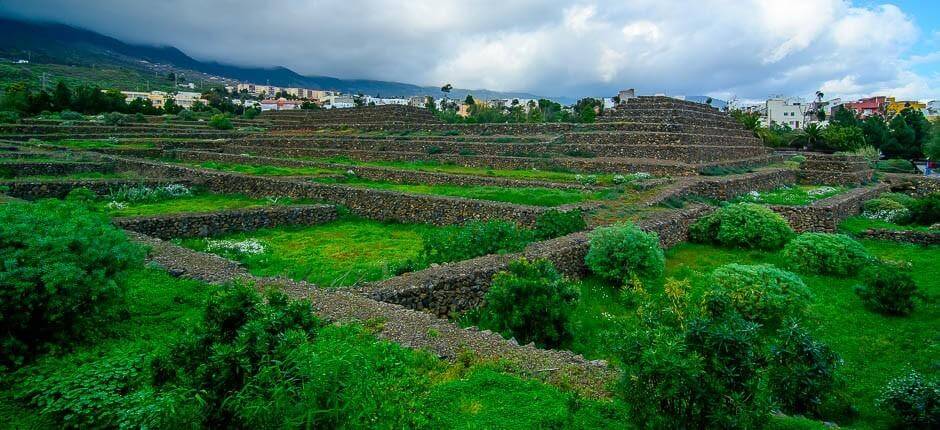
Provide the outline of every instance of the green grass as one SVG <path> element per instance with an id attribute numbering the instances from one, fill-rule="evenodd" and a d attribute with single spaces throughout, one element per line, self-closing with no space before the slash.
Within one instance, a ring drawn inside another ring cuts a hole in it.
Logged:
<path id="1" fill-rule="evenodd" d="M 414 193 L 468 198 L 469 199 L 487 200 L 519 204 L 551 207 L 588 201 L 614 198 L 615 192 L 572 190 L 535 187 L 523 188 L 515 188 L 492 186 L 425 185 L 391 183 L 355 178 L 336 179 L 332 178 L 322 178 L 314 180 L 321 183 L 337 183 L 351 186 Z"/>
<path id="2" fill-rule="evenodd" d="M 165 75 L 158 77 L 140 70 L 96 62 L 96 66 L 80 65 L 46 64 L 35 62 L 27 64 L 0 64 L 0 84 L 4 88 L 10 84 L 25 81 L 30 83 L 33 88 L 41 88 L 43 73 L 46 73 L 47 88 L 51 90 L 60 79 L 73 89 L 82 84 L 97 85 L 104 89 L 115 88 L 122 90 L 141 91 L 157 90 L 168 91 L 174 91 L 174 82 L 166 79 Z"/>
<path id="3" fill-rule="evenodd" d="M 127 412 L 129 406 L 138 407 L 137 413 L 160 407 L 158 395 L 166 395 L 152 387 L 151 359 L 163 354 L 192 327 L 200 324 L 207 299 L 218 287 L 194 281 L 176 279 L 157 269 L 136 269 L 122 283 L 127 289 L 126 318 L 110 325 L 107 336 L 69 350 L 46 355 L 14 372 L 0 372 L 0 428 L 49 429 L 68 427 L 85 427 L 89 421 L 105 428 L 117 427 L 116 414 Z M 407 349 L 395 344 L 378 340 L 359 325 L 326 325 L 308 349 L 325 371 L 353 368 L 361 378 L 340 391 L 373 396 L 357 400 L 364 402 L 385 402 L 381 409 L 396 418 L 426 428 L 619 428 L 623 420 L 623 410 L 618 403 L 589 400 L 544 384 L 503 373 L 499 367 L 466 360 L 451 363 L 439 360 L 424 352 Z M 55 389 L 68 394 L 64 399 L 50 394 L 44 399 L 55 399 L 54 404 L 34 404 L 30 395 L 32 378 L 38 378 Z M 377 428 L 408 428 L 410 424 L 378 420 L 371 425 Z M 350 416 L 356 416 L 357 404 L 339 404 L 332 407 L 352 409 Z"/>
<path id="4" fill-rule="evenodd" d="M 815 201 L 827 198 L 845 192 L 848 188 L 839 186 L 831 187 L 832 186 L 800 185 L 799 186 L 783 187 L 768 191 L 759 192 L 756 196 L 753 194 L 746 194 L 738 197 L 732 200 L 734 202 L 749 202 L 776 205 L 806 205 Z"/>
<path id="5" fill-rule="evenodd" d="M 140 176 L 133 172 L 115 172 L 111 173 L 93 172 L 81 172 L 64 175 L 47 175 L 19 176 L 14 178 L 15 181 L 51 181 L 74 180 L 108 179 L 136 179 Z"/>
<path id="6" fill-rule="evenodd" d="M 915 225 L 901 225 L 881 220 L 871 219 L 861 216 L 856 216 L 845 219 L 839 226 L 840 231 L 849 234 L 859 234 L 869 229 L 881 229 L 897 231 L 937 231 L 936 229 L 932 230 L 927 226 Z"/>
<path id="7" fill-rule="evenodd" d="M 525 169 L 512 170 L 469 167 L 429 160 L 425 161 L 373 161 L 369 162 L 357 161 L 344 157 L 329 157 L 325 158 L 307 157 L 303 159 L 322 162 L 361 166 L 391 167 L 396 169 L 429 172 L 494 177 L 523 180 L 535 180 L 555 182 L 578 183 L 578 173 L 547 170 Z M 613 186 L 613 174 L 597 174 L 598 185 L 607 186 Z"/>
<path id="8" fill-rule="evenodd" d="M 428 225 L 385 223 L 369 220 L 344 219 L 321 225 L 264 229 L 252 232 L 227 235 L 216 239 L 239 241 L 254 239 L 263 244 L 267 251 L 253 255 L 235 252 L 215 251 L 223 255 L 243 263 L 251 273 L 261 276 L 282 276 L 311 282 L 323 287 L 352 285 L 358 282 L 376 281 L 393 276 L 388 267 L 417 256 L 422 248 L 422 233 L 437 228 Z M 200 251 L 207 250 L 208 239 L 183 239 L 180 244 Z"/>
<path id="9" fill-rule="evenodd" d="M 860 413 L 855 421 L 838 424 L 864 429 L 885 428 L 888 424 L 887 418 L 875 405 L 875 398 L 888 381 L 912 368 L 929 375 L 937 375 L 936 360 L 940 353 L 937 324 L 940 319 L 940 306 L 918 302 L 915 312 L 907 317 L 886 317 L 866 309 L 852 289 L 858 280 L 812 275 L 800 275 L 816 297 L 809 309 L 807 325 L 819 339 L 831 346 L 845 360 L 839 374 L 847 383 L 845 392 Z M 573 316 L 575 331 L 572 349 L 590 358 L 607 358 L 616 363 L 616 357 L 611 352 L 620 339 L 616 335 L 618 325 L 632 326 L 635 316 L 634 305 L 623 297 L 616 286 L 607 285 L 596 278 L 588 277 L 581 282 L 581 300 Z M 690 280 L 694 288 L 690 293 L 695 301 L 707 288 L 707 276 L 714 268 L 729 263 L 754 264 L 767 263 L 786 268 L 786 262 L 779 253 L 716 248 L 711 246 L 685 243 L 677 246 L 667 252 L 665 277 Z M 924 247 L 880 241 L 862 241 L 869 251 L 879 257 L 912 262 L 915 282 L 923 292 L 935 298 L 940 292 L 940 246 Z M 651 293 L 660 294 L 662 289 L 660 280 L 646 286 Z M 463 324 L 473 324 L 472 320 L 463 320 Z"/>
<path id="10" fill-rule="evenodd" d="M 95 203 L 96 207 L 109 215 L 117 217 L 126 216 L 143 216 L 178 213 L 192 213 L 239 209 L 264 206 L 272 203 L 268 200 L 251 198 L 238 194 L 221 194 L 201 193 L 197 192 L 192 195 L 166 199 L 153 202 L 126 203 L 126 208 L 108 208 L 109 202 L 106 198 Z M 286 200 L 280 202 L 292 203 Z"/>
<path id="11" fill-rule="evenodd" d="M 202 168 L 261 176 L 311 176 L 338 175 L 344 172 L 340 170 L 314 167 L 285 167 L 265 165 L 248 164 L 213 162 L 192 163 L 191 165 Z"/>

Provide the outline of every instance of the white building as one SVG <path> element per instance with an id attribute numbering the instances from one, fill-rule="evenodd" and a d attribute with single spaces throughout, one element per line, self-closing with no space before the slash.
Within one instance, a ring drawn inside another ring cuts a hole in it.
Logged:
<path id="1" fill-rule="evenodd" d="M 763 120 L 765 126 L 775 125 L 786 125 L 793 129 L 802 129 L 805 125 L 805 116 L 809 106 L 804 104 L 787 99 L 779 98 L 774 98 L 766 101 L 766 115 Z"/>
<path id="2" fill-rule="evenodd" d="M 350 108 L 355 107 L 355 102 L 353 97 L 348 95 L 337 95 L 336 94 L 326 97 L 323 108 Z"/>
<path id="3" fill-rule="evenodd" d="M 260 102 L 261 111 L 278 110 L 276 111 L 287 110 L 291 110 L 300 109 L 301 102 L 293 100 L 289 100 L 283 97 L 276 99 L 265 99 Z"/>
<path id="4" fill-rule="evenodd" d="M 927 110 L 926 114 L 932 116 L 940 115 L 940 100 L 935 100 L 927 102 Z"/>
<path id="5" fill-rule="evenodd" d="M 404 98 L 383 98 L 368 96 L 364 96 L 363 99 L 365 104 L 368 105 L 373 104 L 377 106 L 386 105 L 402 105 L 406 106 L 409 104 L 409 100 Z"/>

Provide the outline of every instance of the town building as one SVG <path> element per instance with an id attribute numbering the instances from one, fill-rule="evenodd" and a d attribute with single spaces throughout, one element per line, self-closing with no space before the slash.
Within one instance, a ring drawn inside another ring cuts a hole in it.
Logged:
<path id="1" fill-rule="evenodd" d="M 276 110 L 274 111 L 291 110 L 300 109 L 301 102 L 294 100 L 289 100 L 283 97 L 276 99 L 265 99 L 260 102 L 260 106 L 262 111 L 267 111 Z"/>
<path id="2" fill-rule="evenodd" d="M 805 116 L 809 106 L 789 99 L 779 98 L 773 98 L 766 101 L 766 115 L 763 120 L 765 126 L 775 125 L 788 126 L 793 129 L 802 129 L 805 125 Z"/>
<path id="3" fill-rule="evenodd" d="M 896 100 L 895 97 L 887 97 L 886 102 L 885 111 L 888 118 L 892 117 L 904 109 L 909 108 L 919 111 L 926 112 L 927 108 L 927 104 L 916 101 L 910 101 Z"/>
<path id="4" fill-rule="evenodd" d="M 887 97 L 883 96 L 877 96 L 875 97 L 866 98 L 856 101 L 844 103 L 842 106 L 848 109 L 854 110 L 857 116 L 863 119 L 873 115 L 885 116 L 886 112 Z"/>
<path id="5" fill-rule="evenodd" d="M 325 98 L 323 105 L 324 108 L 351 108 L 356 106 L 355 101 L 353 97 L 349 95 L 339 95 L 335 94 Z"/>

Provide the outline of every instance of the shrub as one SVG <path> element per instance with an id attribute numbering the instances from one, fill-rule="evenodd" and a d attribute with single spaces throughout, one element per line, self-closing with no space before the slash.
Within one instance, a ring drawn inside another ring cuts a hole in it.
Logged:
<path id="1" fill-rule="evenodd" d="M 826 345 L 814 339 L 796 323 L 791 321 L 779 331 L 777 344 L 772 345 L 770 350 L 769 383 L 773 397 L 785 412 L 801 414 L 806 413 L 818 414 L 824 399 L 834 388 L 836 381 L 836 371 L 842 359 Z"/>
<path id="2" fill-rule="evenodd" d="M 209 126 L 215 129 L 222 130 L 230 130 L 234 128 L 232 123 L 229 118 L 222 114 L 216 114 L 212 115 L 209 121 Z"/>
<path id="3" fill-rule="evenodd" d="M 889 159 L 876 162 L 876 169 L 883 172 L 896 173 L 911 173 L 915 172 L 914 165 L 909 160 L 903 159 Z"/>
<path id="4" fill-rule="evenodd" d="M 916 199 L 909 195 L 902 193 L 892 192 L 880 194 L 879 198 L 892 200 L 902 204 L 905 208 L 909 208 Z"/>
<path id="5" fill-rule="evenodd" d="M 192 121 L 196 120 L 197 116 L 196 113 L 191 110 L 187 109 L 183 109 L 185 110 L 182 110 L 176 114 L 177 119 L 185 121 Z"/>
<path id="6" fill-rule="evenodd" d="M 783 254 L 792 266 L 804 272 L 845 276 L 855 273 L 871 260 L 871 256 L 860 243 L 850 237 L 843 234 L 815 233 L 803 233 L 790 242 L 784 249 Z"/>
<path id="7" fill-rule="evenodd" d="M 575 210 L 564 212 L 559 211 L 554 208 L 543 213 L 536 219 L 535 230 L 535 235 L 537 239 L 544 240 L 562 236 L 586 229 L 586 223 L 580 210 Z"/>
<path id="8" fill-rule="evenodd" d="M 909 210 L 901 203 L 894 199 L 882 198 L 877 198 L 865 202 L 864 207 L 863 216 L 872 219 L 876 219 L 899 224 L 905 222 L 910 216 Z"/>
<path id="9" fill-rule="evenodd" d="M 890 315 L 909 315 L 915 307 L 913 299 L 917 292 L 917 287 L 908 269 L 899 265 L 886 262 L 880 262 L 875 264 L 866 266 L 861 272 L 862 284 L 855 287 L 855 291 L 866 306 L 877 312 Z"/>
<path id="10" fill-rule="evenodd" d="M 794 233 L 785 220 L 778 214 L 765 207 L 749 203 L 737 203 L 720 208 L 715 212 L 700 219 L 690 226 L 689 233 L 691 240 L 703 243 L 713 243 L 725 246 L 748 248 L 756 248 L 768 250 L 779 249 L 791 239 Z"/>
<path id="11" fill-rule="evenodd" d="M 910 371 L 908 374 L 891 380 L 884 388 L 877 401 L 878 405 L 885 409 L 887 413 L 900 423 L 911 428 L 921 428 L 925 429 L 936 428 L 940 423 L 940 385 L 934 378 L 927 378 L 915 371 Z"/>
<path id="12" fill-rule="evenodd" d="M 439 263 L 462 260 L 490 254 L 521 251 L 534 237 L 532 231 L 520 228 L 514 223 L 500 220 L 485 221 L 471 221 L 459 226 L 452 226 L 432 231 L 423 236 L 423 244 L 422 257 L 427 263 Z"/>
<path id="13" fill-rule="evenodd" d="M 663 272 L 665 261 L 663 252 L 660 247 L 658 235 L 654 233 L 648 233 L 641 230 L 633 224 L 620 224 L 607 227 L 597 228 L 589 233 L 590 247 L 585 258 L 586 265 L 594 273 L 610 281 L 625 282 L 635 276 L 646 279 L 658 278 Z"/>
<path id="14" fill-rule="evenodd" d="M 59 112 L 58 116 L 60 120 L 67 121 L 80 121 L 84 120 L 84 116 L 80 113 L 68 110 L 64 110 Z"/>
<path id="15" fill-rule="evenodd" d="M 798 275 L 782 270 L 770 265 L 744 265 L 732 263 L 719 267 L 712 273 L 711 278 L 714 293 L 727 295 L 730 302 L 737 312 L 750 321 L 758 322 L 766 326 L 777 326 L 787 317 L 801 315 L 811 297 L 809 290 Z"/>
<path id="16" fill-rule="evenodd" d="M 142 123 L 147 121 L 146 116 L 143 114 L 139 112 L 134 115 L 134 121 Z"/>
<path id="17" fill-rule="evenodd" d="M 257 117 L 261 113 L 261 109 L 259 108 L 246 108 L 242 116 L 246 119 L 253 119 Z"/>
<path id="18" fill-rule="evenodd" d="M 911 203 L 909 208 L 911 214 L 910 218 L 912 222 L 922 225 L 931 225 L 940 222 L 940 192 L 934 192 L 927 196 L 915 200 Z"/>
<path id="19" fill-rule="evenodd" d="M 110 189 L 107 197 L 110 201 L 121 202 L 153 202 L 166 199 L 191 195 L 193 190 L 181 184 L 169 184 L 152 188 L 143 185 L 135 186 L 131 186 L 123 185 L 115 189 Z"/>
<path id="20" fill-rule="evenodd" d="M 429 155 L 433 155 L 442 153 L 442 148 L 438 146 L 431 146 L 427 147 L 426 152 Z"/>
<path id="21" fill-rule="evenodd" d="M 515 338 L 522 344 L 534 342 L 541 347 L 556 348 L 569 344 L 571 339 L 569 320 L 579 297 L 579 290 L 560 275 L 549 260 L 528 261 L 524 258 L 510 263 L 506 271 L 499 272 L 493 278 L 492 284 L 485 296 L 485 305 L 481 317 L 481 325 Z"/>
<path id="22" fill-rule="evenodd" d="M 20 117 L 18 113 L 14 111 L 0 111 L 0 123 L 19 123 Z"/>
<path id="23" fill-rule="evenodd" d="M 102 122 L 107 125 L 118 126 L 123 125 L 129 122 L 127 115 L 117 112 L 113 112 L 109 113 L 102 114 Z"/>
<path id="24" fill-rule="evenodd" d="M 96 199 L 96 194 L 87 188 L 83 187 L 79 187 L 70 191 L 66 197 L 66 200 L 70 201 L 79 202 L 85 202 L 85 203 L 93 201 Z"/>
<path id="25" fill-rule="evenodd" d="M 117 284 L 127 269 L 141 264 L 143 255 L 139 248 L 128 242 L 122 231 L 113 227 L 104 215 L 90 212 L 80 203 L 46 200 L 34 204 L 11 202 L 0 206 L 0 261 L 4 261 L 4 268 L 0 275 L 0 329 L 3 355 L 0 359 L 0 364 L 19 364 L 54 345 L 67 343 L 93 335 L 119 312 L 115 304 L 122 299 L 122 288 Z"/>

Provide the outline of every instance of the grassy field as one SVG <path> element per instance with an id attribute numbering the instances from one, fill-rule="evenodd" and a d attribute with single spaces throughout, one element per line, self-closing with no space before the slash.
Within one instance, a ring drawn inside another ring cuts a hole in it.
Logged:
<path id="1" fill-rule="evenodd" d="M 732 200 L 734 202 L 749 202 L 776 205 L 804 205 L 839 194 L 848 190 L 848 188 L 839 186 L 835 187 L 828 186 L 806 185 L 798 185 L 800 186 L 784 187 L 772 190 L 759 192 L 754 192 L 740 196 Z"/>
<path id="2" fill-rule="evenodd" d="M 272 204 L 270 200 L 250 198 L 246 196 L 237 194 L 224 194 L 198 193 L 191 195 L 164 199 L 151 202 L 132 202 L 124 203 L 124 207 L 112 205 L 108 207 L 110 203 L 106 198 L 95 203 L 97 208 L 112 216 L 143 216 L 178 213 L 192 213 L 249 208 L 250 207 L 259 207 Z M 291 203 L 283 200 L 278 203 Z"/>
<path id="3" fill-rule="evenodd" d="M 160 410 L 159 393 L 152 385 L 151 359 L 164 353 L 192 327 L 202 322 L 206 299 L 221 287 L 173 278 L 157 269 L 137 269 L 123 283 L 128 293 L 126 318 L 111 325 L 108 336 L 57 354 L 49 354 L 15 372 L 0 372 L 0 427 L 14 429 L 47 429 L 88 426 L 116 428 L 118 419 L 131 420 L 143 416 L 152 408 Z M 378 428 L 606 428 L 622 428 L 622 411 L 616 403 L 587 400 L 544 384 L 503 373 L 499 367 L 467 361 L 448 362 L 377 339 L 368 330 L 356 325 L 328 325 L 321 329 L 312 347 L 320 358 L 318 364 L 328 371 L 355 369 L 355 374 L 364 377 L 350 381 L 348 376 L 325 374 L 325 378 L 349 382 L 341 391 L 345 393 L 380 393 L 384 411 L 399 411 L 398 415 L 414 424 L 388 422 L 380 419 L 372 424 Z M 55 393 L 34 393 L 34 385 L 39 381 Z M 363 406 L 359 404 L 330 404 L 334 408 L 355 410 Z M 120 416 L 133 408 L 136 415 Z"/>
<path id="4" fill-rule="evenodd" d="M 845 219 L 839 226 L 840 231 L 850 234 L 856 234 L 861 233 L 869 229 L 882 229 L 898 231 L 904 231 L 908 230 L 919 231 L 938 231 L 932 230 L 927 226 L 923 226 L 914 224 L 908 225 L 901 225 L 881 220 L 871 219 L 860 216 L 856 216 Z"/>
<path id="5" fill-rule="evenodd" d="M 338 175 L 343 173 L 343 170 L 312 167 L 284 167 L 265 165 L 215 162 L 192 163 L 189 164 L 193 166 L 202 168 L 261 176 L 311 176 Z"/>
<path id="6" fill-rule="evenodd" d="M 356 178 L 337 179 L 333 178 L 321 178 L 314 181 L 322 183 L 334 183 L 351 186 L 423 194 L 428 194 L 505 202 L 518 204 L 550 207 L 589 201 L 615 198 L 618 193 L 611 191 L 594 191 L 568 190 L 536 187 L 522 188 L 515 188 L 491 186 L 426 185 L 410 184 L 401 184 L 368 180 Z"/>
<path id="7" fill-rule="evenodd" d="M 109 65 L 92 67 L 55 64 L 29 63 L 31 64 L 0 64 L 0 86 L 5 87 L 10 84 L 24 81 L 29 83 L 35 88 L 41 88 L 43 73 L 46 73 L 47 90 L 52 90 L 58 81 L 63 81 L 72 88 L 82 84 L 95 85 L 105 89 L 112 88 L 130 91 L 148 91 L 153 90 L 174 91 L 174 82 L 163 76 L 156 77 L 152 74 L 148 74 L 134 69 Z"/>
<path id="8" fill-rule="evenodd" d="M 422 248 L 422 233 L 437 228 L 426 225 L 385 223 L 368 220 L 344 219 L 325 224 L 302 227 L 288 227 L 258 230 L 250 233 L 239 233 L 213 239 L 183 239 L 180 244 L 196 250 L 204 251 L 211 247 L 211 241 L 220 239 L 233 242 L 258 241 L 265 250 L 257 254 L 221 249 L 212 252 L 240 261 L 254 274 L 261 276 L 286 276 L 294 279 L 305 280 L 324 287 L 353 285 L 358 282 L 375 281 L 390 277 L 389 267 L 416 256 Z"/>
<path id="9" fill-rule="evenodd" d="M 524 180 L 537 180 L 553 182 L 563 182 L 578 183 L 578 176 L 583 178 L 588 175 L 580 175 L 576 173 L 546 170 L 524 169 L 513 170 L 493 169 L 460 166 L 455 164 L 447 164 L 431 160 L 423 161 L 382 161 L 366 162 L 352 160 L 346 157 L 332 157 L 324 158 L 306 157 L 305 160 L 363 166 L 390 167 L 396 169 L 455 174 L 495 177 Z M 612 186 L 614 174 L 601 174 L 596 176 L 598 185 Z"/>

